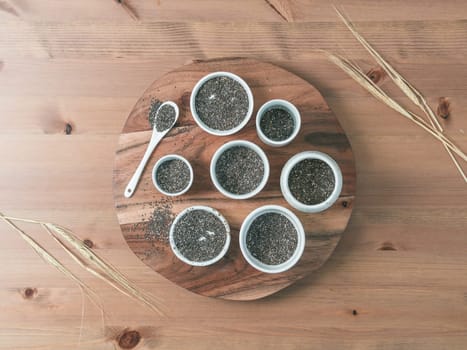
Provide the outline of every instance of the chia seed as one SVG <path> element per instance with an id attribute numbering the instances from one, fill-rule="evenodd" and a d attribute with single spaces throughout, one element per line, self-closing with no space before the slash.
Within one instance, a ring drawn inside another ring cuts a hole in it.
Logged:
<path id="1" fill-rule="evenodd" d="M 149 241 L 158 241 L 168 243 L 169 241 L 169 231 L 175 216 L 172 210 L 173 206 L 171 201 L 167 197 L 158 201 L 150 203 L 154 206 L 154 210 L 147 223 L 144 232 L 144 238 Z M 135 224 L 133 229 L 138 230 L 141 223 L 137 223 L 139 224 Z M 146 218 L 142 216 L 141 220 L 146 220 Z"/>
<path id="2" fill-rule="evenodd" d="M 334 189 L 335 185 L 335 177 L 329 165 L 323 161 L 318 159 L 305 159 L 295 165 L 289 174 L 288 185 L 293 196 L 300 202 L 306 205 L 314 205 L 323 202 L 330 196 Z"/>
<path id="3" fill-rule="evenodd" d="M 239 82 L 229 77 L 222 76 L 213 78 L 205 82 L 200 88 L 195 98 L 195 109 L 200 119 L 209 127 L 216 130 L 230 130 L 240 125 L 247 115 L 249 104 L 248 96 L 245 90 Z"/>
<path id="4" fill-rule="evenodd" d="M 295 124 L 293 117 L 290 112 L 285 109 L 281 108 L 271 108 L 265 112 L 260 121 L 260 128 L 261 130 L 267 138 L 273 141 L 281 141 L 285 140 L 291 136 L 294 130 Z"/>
<path id="5" fill-rule="evenodd" d="M 253 150 L 244 146 L 235 146 L 224 151 L 218 159 L 215 169 L 217 179 L 222 187 L 227 191 L 233 194 L 240 195 L 254 191 L 258 187 L 262 180 L 264 175 L 264 164 L 260 156 Z"/>
<path id="6" fill-rule="evenodd" d="M 227 237 L 227 230 L 222 221 L 215 215 L 205 210 L 196 209 L 189 211 L 183 215 L 181 219 L 175 224 L 173 236 L 175 245 L 180 253 L 189 260 L 195 262 L 199 262 L 211 260 L 220 254 L 225 244 Z"/>
<path id="7" fill-rule="evenodd" d="M 171 193 L 177 193 L 182 191 L 189 185 L 190 179 L 190 172 L 189 168 L 185 162 L 179 159 L 174 159 L 168 160 L 160 164 L 156 171 L 156 181 L 161 189 L 166 192 Z"/>
<path id="8" fill-rule="evenodd" d="M 246 242 L 247 248 L 254 257 L 260 261 L 268 265 L 277 265 L 285 262 L 290 259 L 296 249 L 298 242 L 298 236 L 296 228 L 290 220 L 284 215 L 277 213 L 266 213 L 257 217 L 250 225 L 246 238 Z"/>
<path id="9" fill-rule="evenodd" d="M 170 128 L 174 124 L 176 117 L 176 112 L 173 106 L 166 104 L 159 108 L 156 113 L 155 121 L 156 131 L 161 132 L 162 132 Z"/>
<path id="10" fill-rule="evenodd" d="M 154 123 L 158 109 L 162 105 L 162 101 L 158 100 L 159 99 L 155 99 L 151 101 L 150 111 L 149 112 L 148 119 L 151 126 L 152 127 L 154 127 Z"/>

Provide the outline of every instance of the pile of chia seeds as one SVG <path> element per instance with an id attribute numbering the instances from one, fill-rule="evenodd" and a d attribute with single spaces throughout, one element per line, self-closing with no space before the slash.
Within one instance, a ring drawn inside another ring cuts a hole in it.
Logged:
<path id="1" fill-rule="evenodd" d="M 168 197 L 164 197 L 158 201 L 154 202 L 150 204 L 154 209 L 150 217 L 148 218 L 144 234 L 144 238 L 149 241 L 158 241 L 168 243 L 169 241 L 169 231 L 175 216 L 172 209 L 173 209 L 172 201 Z M 140 220 L 146 221 L 146 217 L 144 215 Z M 134 229 L 138 229 L 135 226 Z"/>
<path id="2" fill-rule="evenodd" d="M 166 104 L 161 107 L 157 110 L 154 122 L 155 122 L 155 126 L 157 131 L 160 132 L 164 131 L 168 129 L 174 124 L 176 117 L 176 111 L 173 106 L 169 105 L 171 104 Z"/>
<path id="3" fill-rule="evenodd" d="M 267 138 L 273 141 L 281 141 L 285 140 L 291 136 L 294 130 L 295 124 L 293 117 L 289 111 L 285 109 L 277 107 L 279 108 L 272 108 L 266 111 L 261 118 L 260 123 L 260 128 L 261 130 Z"/>
<path id="4" fill-rule="evenodd" d="M 168 160 L 160 164 L 156 171 L 156 181 L 161 189 L 166 192 L 171 193 L 177 193 L 182 191 L 189 185 L 190 179 L 190 171 L 188 165 L 183 161 L 179 159 L 174 159 Z"/>
<path id="5" fill-rule="evenodd" d="M 225 244 L 227 237 L 227 231 L 222 221 L 215 215 L 205 210 L 196 209 L 187 212 L 175 225 L 174 230 L 173 237 L 175 245 L 181 254 L 189 260 L 195 262 L 208 261 L 218 256 L 221 252 Z"/>
<path id="6" fill-rule="evenodd" d="M 335 185 L 335 178 L 332 170 L 328 164 L 321 160 L 317 159 L 305 159 L 294 166 L 289 174 L 288 185 L 293 196 L 300 202 L 306 205 L 314 205 L 325 201 L 333 192 Z"/>
<path id="7" fill-rule="evenodd" d="M 199 89 L 195 98 L 195 109 L 200 119 L 210 128 L 223 131 L 232 129 L 240 125 L 246 116 L 248 111 L 249 103 L 248 96 L 244 88 L 234 79 L 227 77 L 215 77 L 205 82 Z"/>
<path id="8" fill-rule="evenodd" d="M 218 159 L 215 168 L 216 176 L 220 185 L 227 191 L 233 194 L 240 195 L 254 191 L 258 187 L 262 180 L 264 175 L 264 164 L 260 156 L 253 150 L 244 146 L 235 146 L 224 151 Z"/>
<path id="9" fill-rule="evenodd" d="M 277 265 L 285 262 L 290 259 L 296 249 L 298 242 L 298 236 L 296 228 L 290 220 L 284 215 L 277 213 L 265 213 L 255 219 L 251 224 L 247 233 L 246 240 L 246 246 L 250 253 L 258 260 L 268 265 Z"/>

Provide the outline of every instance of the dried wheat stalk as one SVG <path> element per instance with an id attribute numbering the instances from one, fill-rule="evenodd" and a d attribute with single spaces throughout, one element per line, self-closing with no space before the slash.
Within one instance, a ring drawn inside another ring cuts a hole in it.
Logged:
<path id="1" fill-rule="evenodd" d="M 426 131 L 443 143 L 464 160 L 467 161 L 467 156 L 450 140 L 443 134 L 440 131 L 432 129 L 421 117 L 403 108 L 403 107 L 390 97 L 365 74 L 361 70 L 348 60 L 342 57 L 328 53 L 326 53 L 331 62 L 332 62 L 342 69 L 358 83 L 375 97 L 413 122 L 421 127 Z"/>
<path id="2" fill-rule="evenodd" d="M 425 113 L 433 131 L 444 132 L 436 117 L 423 95 L 387 62 L 356 30 L 355 28 L 348 18 L 340 11 L 335 6 L 334 8 L 338 15 L 346 26 L 354 36 L 385 71 L 395 84 L 404 92 L 407 97 Z M 467 183 L 467 177 L 462 168 L 453 154 L 451 148 L 444 140 L 440 140 L 445 148 L 454 164 L 466 183 Z M 430 126 L 422 119 L 419 121 L 428 126 Z M 353 72 L 357 66 L 353 65 Z M 335 60 L 332 62 L 336 63 Z"/>
<path id="3" fill-rule="evenodd" d="M 386 72 L 393 81 L 406 95 L 411 101 L 422 109 L 426 114 L 431 122 L 436 124 L 439 130 L 443 132 L 443 130 L 436 117 L 423 95 L 414 87 L 383 58 L 366 40 L 366 39 L 357 32 L 354 26 L 346 16 L 335 7 L 333 7 L 343 22 L 354 36 Z"/>
<path id="4" fill-rule="evenodd" d="M 56 235 L 50 228 L 50 227 L 44 224 L 40 224 L 46 231 L 67 253 L 75 262 L 90 273 L 104 281 L 109 284 L 117 290 L 123 294 L 129 297 L 134 297 L 124 289 L 114 282 L 112 278 L 105 274 L 91 267 L 81 258 L 75 253 L 64 243 Z M 152 308 L 154 306 L 150 304 L 148 306 Z M 158 309 L 154 311 L 159 312 Z"/>
<path id="5" fill-rule="evenodd" d="M 45 223 L 44 225 L 47 229 L 52 231 L 64 239 L 74 248 L 80 253 L 82 258 L 88 263 L 85 268 L 96 276 L 102 279 L 127 296 L 135 298 L 146 305 L 154 311 L 162 315 L 164 314 L 156 304 L 163 302 L 154 296 L 153 296 L 138 288 L 114 267 L 99 256 L 79 239 L 69 230 L 63 227 L 50 223 Z M 88 265 L 92 264 L 103 271 L 102 273 Z"/>
<path id="6" fill-rule="evenodd" d="M 34 250 L 44 261 L 53 266 L 63 274 L 69 278 L 73 281 L 78 284 L 78 285 L 86 295 L 98 308 L 102 310 L 102 305 L 99 297 L 95 291 L 75 275 L 44 248 L 38 243 L 30 236 L 13 223 L 10 218 L 0 213 L 0 218 L 16 231 Z"/>
<path id="7" fill-rule="evenodd" d="M 97 296 L 94 292 L 68 270 L 56 259 L 49 254 L 45 249 L 41 247 L 29 236 L 12 223 L 12 221 L 18 221 L 32 223 L 41 225 L 46 231 L 73 259 L 77 263 L 82 267 L 95 276 L 101 279 L 126 296 L 131 297 L 141 302 L 154 311 L 162 315 L 164 314 L 158 304 L 163 302 L 161 300 L 146 292 L 138 288 L 114 267 L 99 256 L 87 246 L 69 230 L 58 225 L 51 223 L 28 219 L 6 216 L 0 213 L 0 217 L 17 231 L 44 259 L 47 262 L 58 268 L 60 271 L 74 280 L 87 291 L 89 290 Z M 79 255 L 67 246 L 62 240 L 66 241 L 73 248 L 79 253 Z"/>
<path id="8" fill-rule="evenodd" d="M 138 21 L 139 19 L 139 18 L 135 11 L 131 6 L 127 4 L 125 0 L 115 0 L 116 3 L 120 5 L 123 9 L 133 20 Z"/>

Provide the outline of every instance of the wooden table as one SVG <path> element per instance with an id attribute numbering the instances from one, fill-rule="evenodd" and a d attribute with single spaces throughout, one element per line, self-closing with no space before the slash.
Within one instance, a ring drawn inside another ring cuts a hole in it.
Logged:
<path id="1" fill-rule="evenodd" d="M 110 349 L 137 343 L 135 349 L 422 349 L 467 349 L 467 189 L 439 143 L 375 100 L 314 49 L 324 49 L 350 56 L 368 71 L 376 65 L 342 25 L 326 1 L 250 0 L 224 1 L 128 0 L 131 14 L 115 1 L 0 0 L 0 188 L 0 210 L 7 214 L 45 220 L 65 225 L 93 243 L 93 247 L 140 286 L 163 298 L 168 317 L 162 318 L 116 292 L 77 266 L 54 242 L 33 225 L 21 225 L 101 295 L 106 311 L 105 324 L 95 306 L 86 301 L 83 321 L 80 289 L 43 261 L 7 225 L 0 223 L 1 242 L 0 305 L 0 349 L 57 349 L 74 348 L 82 332 L 80 349 Z M 314 84 L 321 91 L 350 138 L 357 164 L 357 198 L 350 224 L 334 254 L 320 271 L 274 296 L 254 302 L 230 302 L 198 296 L 168 282 L 137 259 L 123 242 L 113 206 L 111 179 L 117 137 L 130 110 L 145 88 L 157 77 L 191 60 L 240 55 L 268 61 L 288 69 Z M 382 1 L 340 1 L 359 29 L 376 48 L 426 95 L 435 110 L 440 96 L 450 97 L 452 114 L 444 124 L 449 134 L 465 151 L 467 147 L 467 63 L 467 7 L 463 1 Z M 388 81 L 383 81 L 384 88 L 407 105 L 406 98 Z"/>

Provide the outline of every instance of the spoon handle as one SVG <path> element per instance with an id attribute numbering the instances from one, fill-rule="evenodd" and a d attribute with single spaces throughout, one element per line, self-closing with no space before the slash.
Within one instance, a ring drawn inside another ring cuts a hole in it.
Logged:
<path id="1" fill-rule="evenodd" d="M 143 157 L 136 170 L 124 191 L 124 197 L 129 198 L 134 194 L 136 187 L 138 184 L 142 174 L 149 159 L 154 150 L 159 143 L 162 138 L 164 137 L 167 132 L 163 132 L 159 133 L 155 131 L 154 132 Z"/>

